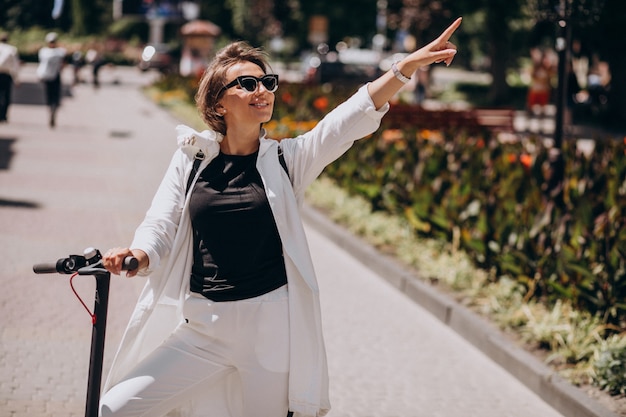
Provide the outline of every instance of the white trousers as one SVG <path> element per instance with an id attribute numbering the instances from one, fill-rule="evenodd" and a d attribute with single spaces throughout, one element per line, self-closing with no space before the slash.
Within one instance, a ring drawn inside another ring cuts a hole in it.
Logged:
<path id="1" fill-rule="evenodd" d="M 100 400 L 100 417 L 153 417 L 162 416 L 174 409 L 199 399 L 210 397 L 212 403 L 201 415 L 213 417 L 286 417 L 288 410 L 289 331 L 288 293 L 286 285 L 276 290 L 255 298 L 231 302 L 213 302 L 200 295 L 191 293 L 184 306 L 184 315 L 188 322 L 181 324 L 167 340 L 127 374 L 123 380 L 108 391 Z"/>

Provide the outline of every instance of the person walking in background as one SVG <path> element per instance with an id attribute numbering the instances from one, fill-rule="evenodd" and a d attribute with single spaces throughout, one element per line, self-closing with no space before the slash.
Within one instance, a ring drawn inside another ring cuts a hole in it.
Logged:
<path id="1" fill-rule="evenodd" d="M 422 105 L 426 99 L 428 95 L 428 88 L 430 81 L 430 73 L 427 68 L 420 68 L 414 73 L 415 83 L 414 94 L 415 104 Z"/>
<path id="2" fill-rule="evenodd" d="M 92 83 L 94 88 L 99 88 L 100 86 L 99 75 L 100 69 L 107 63 L 103 54 L 100 50 L 99 46 L 95 45 L 87 51 L 86 56 L 86 62 L 92 66 Z"/>
<path id="3" fill-rule="evenodd" d="M 527 98 L 527 108 L 530 114 L 536 116 L 545 115 L 546 107 L 550 101 L 552 90 L 552 82 L 555 72 L 555 68 L 553 64 L 551 54 L 534 48 L 531 52 L 532 64 L 530 76 L 530 83 Z"/>
<path id="4" fill-rule="evenodd" d="M 80 50 L 75 50 L 71 55 L 71 63 L 73 70 L 73 85 L 77 85 L 83 82 L 80 73 L 85 64 L 85 58 L 83 52 Z"/>
<path id="5" fill-rule="evenodd" d="M 139 268 L 127 272 L 128 278 L 139 274 L 148 276 L 108 376 L 100 406 L 100 417 L 162 416 L 175 409 L 186 408 L 185 415 L 231 417 L 323 417 L 330 410 L 328 372 L 323 337 L 318 285 L 299 211 L 306 189 L 326 167 L 344 153 L 358 140 L 377 130 L 393 96 L 407 83 L 418 68 L 438 62 L 452 63 L 457 47 L 448 40 L 461 23 L 460 17 L 432 42 L 393 64 L 391 70 L 358 89 L 353 96 L 326 115 L 312 130 L 295 138 L 278 141 L 267 138 L 262 125 L 271 120 L 279 76 L 270 72 L 266 53 L 243 42 L 231 43 L 218 52 L 202 76 L 196 96 L 196 105 L 208 129 L 199 133 L 186 126 L 177 126 L 179 144 L 149 209 L 130 246 L 105 251 L 102 265 L 113 274 L 120 274 L 123 260 L 130 255 L 138 259 Z"/>
<path id="6" fill-rule="evenodd" d="M 19 85 L 18 76 L 19 67 L 20 65 L 18 51 L 16 47 L 9 44 L 8 41 L 9 37 L 7 33 L 2 33 L 0 36 L 0 123 L 4 123 L 8 121 L 8 111 L 11 103 L 12 95 L 12 90 L 13 84 Z"/>
<path id="7" fill-rule="evenodd" d="M 49 119 L 49 127 L 55 127 L 56 123 L 56 114 L 61 102 L 62 85 L 61 78 L 61 72 L 65 63 L 67 53 L 66 49 L 57 45 L 58 40 L 58 36 L 56 32 L 51 32 L 46 35 L 45 39 L 47 46 L 42 47 L 38 52 L 39 64 L 37 70 L 37 77 L 44 83 L 46 103 L 49 107 L 50 112 Z"/>

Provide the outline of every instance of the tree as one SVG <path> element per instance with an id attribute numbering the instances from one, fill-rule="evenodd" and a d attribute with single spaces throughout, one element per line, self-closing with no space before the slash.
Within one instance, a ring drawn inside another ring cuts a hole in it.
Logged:
<path id="1" fill-rule="evenodd" d="M 51 28 L 55 27 L 64 30 L 68 30 L 70 23 L 70 19 L 64 14 L 56 21 L 52 18 L 51 13 L 53 8 L 54 0 L 0 0 L 2 4 L 0 7 L 0 18 L 1 26 L 6 30 L 26 29 L 35 26 L 46 28 Z"/>
<path id="2" fill-rule="evenodd" d="M 26 29 L 36 26 L 48 29 L 54 29 L 80 36 L 100 34 L 111 23 L 111 0 L 64 0 L 59 19 L 54 19 L 51 14 L 54 6 L 54 0 L 0 0 L 0 21 L 5 30 Z"/>
<path id="3" fill-rule="evenodd" d="M 254 44 L 262 44 L 273 37 L 282 36 L 290 30 L 298 26 L 293 22 L 300 18 L 299 1 L 295 0 L 227 0 L 224 5 L 230 12 L 230 26 L 233 35 L 247 40 Z M 216 8 L 214 11 L 220 13 Z"/>
<path id="4" fill-rule="evenodd" d="M 620 51 L 623 46 L 623 31 L 626 24 L 626 3 L 622 0 L 606 0 L 604 9 L 599 22 L 599 34 L 598 38 L 599 42 L 595 45 L 601 53 L 603 58 L 607 60 L 612 74 L 611 87 L 609 97 L 608 121 L 612 126 L 623 129 L 626 128 L 626 76 L 626 57 L 623 53 L 615 52 Z"/>
<path id="5" fill-rule="evenodd" d="M 83 5 L 84 0 L 71 0 L 72 22 L 72 33 L 78 36 L 82 36 L 87 34 L 87 30 L 85 18 L 86 11 Z"/>
<path id="6" fill-rule="evenodd" d="M 463 48 L 471 48 L 469 53 L 479 54 L 484 52 L 486 67 L 492 78 L 488 98 L 492 105 L 504 105 L 510 103 L 510 87 L 507 82 L 507 74 L 510 69 L 517 66 L 517 59 L 520 55 L 521 46 L 524 42 L 524 35 L 528 25 L 524 24 L 523 4 L 525 0 L 509 0 L 505 1 L 497 0 L 457 0 L 449 4 L 455 15 L 463 16 L 465 21 L 461 31 L 458 35 L 462 42 L 459 46 L 463 55 Z M 471 61 L 473 57 L 465 58 Z"/>
<path id="7" fill-rule="evenodd" d="M 453 0 L 395 0 L 389 2 L 390 14 L 390 28 L 403 36 L 401 32 L 406 31 L 416 38 L 418 47 L 433 39 L 456 17 L 463 16 L 465 21 L 461 29 L 455 35 L 459 49 L 458 62 L 469 66 L 473 59 L 472 54 L 485 55 L 488 70 L 492 77 L 488 99 L 494 106 L 510 103 L 509 86 L 506 79 L 508 70 L 517 63 L 513 59 L 517 57 L 520 33 L 525 27 L 519 23 L 523 17 L 521 4 L 524 0 Z"/>
<path id="8" fill-rule="evenodd" d="M 626 80 L 622 75 L 626 70 L 626 58 L 620 54 L 614 52 L 621 48 L 621 39 L 623 28 L 626 23 L 626 3 L 620 0 L 528 0 L 530 7 L 538 21 L 542 21 L 553 27 L 553 39 L 560 36 L 567 39 L 571 38 L 580 40 L 583 44 L 583 53 L 590 59 L 597 58 L 608 63 L 612 75 L 607 112 L 601 122 L 617 127 L 626 128 Z M 559 27 L 567 27 L 564 35 Z M 566 41 L 566 47 L 570 47 L 570 43 Z M 566 25 L 558 23 L 562 20 Z M 569 59 L 565 53 L 565 60 Z"/>
<path id="9" fill-rule="evenodd" d="M 509 99 L 509 86 L 506 79 L 508 69 L 514 64 L 511 59 L 512 53 L 513 36 L 515 31 L 512 26 L 512 22 L 519 19 L 521 15 L 520 4 L 521 0 L 508 0 L 506 3 L 499 0 L 484 0 L 483 5 L 486 16 L 486 25 L 485 27 L 487 38 L 490 42 L 489 54 L 490 70 L 493 80 L 489 93 L 489 100 L 495 105 L 499 105 L 506 104 Z"/>
<path id="10" fill-rule="evenodd" d="M 302 47 L 308 44 L 307 40 L 309 19 L 313 16 L 318 15 L 322 15 L 328 17 L 328 45 L 334 45 L 340 41 L 344 40 L 348 37 L 358 38 L 364 41 L 362 46 L 368 46 L 370 41 L 376 33 L 376 0 L 342 0 L 329 2 L 326 0 L 308 0 L 300 2 L 301 18 L 298 38 L 302 40 Z"/>

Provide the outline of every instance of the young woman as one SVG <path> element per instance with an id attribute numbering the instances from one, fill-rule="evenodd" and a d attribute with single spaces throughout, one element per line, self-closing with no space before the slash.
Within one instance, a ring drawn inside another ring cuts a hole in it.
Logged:
<path id="1" fill-rule="evenodd" d="M 133 256 L 139 260 L 139 268 L 126 275 L 148 275 L 147 283 L 136 307 L 111 370 L 101 402 L 101 416 L 161 416 L 176 408 L 195 415 L 251 417 L 322 416 L 329 410 L 327 366 L 322 332 L 318 287 L 299 213 L 306 187 L 323 171 L 324 167 L 342 155 L 357 140 L 375 131 L 388 108 L 387 102 L 419 67 L 437 62 L 451 63 L 457 51 L 449 39 L 462 22 L 458 18 L 439 38 L 394 65 L 391 71 L 363 87 L 319 122 L 315 128 L 301 136 L 279 142 L 267 138 L 262 125 L 271 119 L 279 77 L 269 72 L 265 54 L 242 42 L 232 43 L 219 52 L 202 77 L 196 99 L 199 110 L 209 129 L 199 133 L 179 125 L 178 148 L 150 207 L 129 248 L 113 248 L 104 255 L 104 266 L 111 272 L 119 275 L 124 257 Z"/>

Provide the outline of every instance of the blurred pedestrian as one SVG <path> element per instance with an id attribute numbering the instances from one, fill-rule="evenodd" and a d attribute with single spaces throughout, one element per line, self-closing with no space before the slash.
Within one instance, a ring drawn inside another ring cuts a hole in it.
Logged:
<path id="1" fill-rule="evenodd" d="M 429 85 L 430 75 L 430 71 L 426 68 L 422 67 L 417 70 L 414 75 L 415 81 L 414 98 L 416 104 L 421 105 L 423 104 L 427 96 L 427 90 Z"/>
<path id="2" fill-rule="evenodd" d="M 95 89 L 100 87 L 99 73 L 100 69 L 107 63 L 104 56 L 97 46 L 95 46 L 87 51 L 86 56 L 87 63 L 92 66 L 92 83 Z"/>
<path id="3" fill-rule="evenodd" d="M 71 58 L 71 62 L 73 69 L 73 85 L 76 85 L 83 82 L 80 75 L 81 70 L 85 64 L 85 60 L 83 52 L 81 50 L 77 50 L 72 53 Z"/>
<path id="4" fill-rule="evenodd" d="M 8 43 L 9 37 L 7 33 L 2 33 L 0 36 L 0 123 L 7 122 L 8 120 L 8 112 L 12 97 L 12 90 L 13 84 L 19 85 L 18 77 L 19 65 L 20 65 L 18 51 L 16 47 Z"/>
<path id="5" fill-rule="evenodd" d="M 527 98 L 527 109 L 533 115 L 545 115 L 546 108 L 550 101 L 552 90 L 552 81 L 555 74 L 555 67 L 553 64 L 551 55 L 544 51 L 535 49 L 531 51 L 532 65 L 530 76 L 530 83 Z"/>
<path id="6" fill-rule="evenodd" d="M 210 404 L 204 414 L 190 411 L 184 415 L 267 417 L 318 417 L 329 412 L 328 372 L 322 331 L 319 290 L 299 212 L 307 185 L 357 141 L 375 131 L 389 108 L 389 101 L 420 67 L 440 62 L 450 65 L 457 51 L 449 39 L 462 22 L 459 18 L 435 40 L 394 63 L 389 71 L 362 87 L 344 103 L 332 110 L 311 130 L 295 138 L 278 141 L 267 138 L 262 125 L 271 120 L 279 76 L 270 72 L 267 55 L 243 42 L 232 43 L 220 50 L 202 76 L 195 101 L 207 128 L 199 133 L 186 126 L 178 126 L 178 146 L 151 206 L 130 247 L 110 249 L 103 256 L 103 266 L 112 273 L 120 274 L 123 260 L 129 255 L 137 258 L 139 266 L 126 276 L 149 275 L 109 374 L 101 404 L 101 417 L 161 416 L 187 405 Z"/>
<path id="7" fill-rule="evenodd" d="M 603 117 L 606 113 L 608 108 L 608 104 L 611 86 L 611 81 L 612 77 L 608 63 L 605 61 L 600 60 L 597 54 L 592 55 L 592 61 L 587 78 L 588 104 L 593 118 Z"/>
<path id="8" fill-rule="evenodd" d="M 61 102 L 62 85 L 61 78 L 61 72 L 65 63 L 67 52 L 65 48 L 58 46 L 58 34 L 54 32 L 50 32 L 45 36 L 46 45 L 40 49 L 38 53 L 39 63 L 37 70 L 37 76 L 44 84 L 45 89 L 46 103 L 49 107 L 50 111 L 49 123 L 50 127 L 55 127 L 56 123 L 56 114 Z"/>

